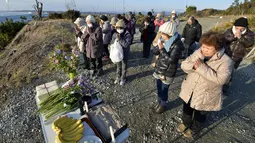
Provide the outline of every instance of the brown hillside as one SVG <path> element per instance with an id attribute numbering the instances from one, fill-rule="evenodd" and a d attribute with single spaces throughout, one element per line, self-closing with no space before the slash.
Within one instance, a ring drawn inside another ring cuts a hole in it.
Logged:
<path id="1" fill-rule="evenodd" d="M 74 44 L 74 31 L 70 22 L 62 20 L 53 20 L 47 21 L 37 22 L 33 21 L 28 24 L 20 31 L 12 42 L 12 43 L 7 46 L 5 50 L 1 53 L 0 58 L 0 88 L 4 86 L 18 86 L 22 83 L 27 83 L 36 78 L 44 75 L 48 73 L 47 67 L 48 61 L 47 62 L 49 52 L 51 52 L 54 48 L 54 46 L 62 42 L 62 39 L 65 43 Z"/>

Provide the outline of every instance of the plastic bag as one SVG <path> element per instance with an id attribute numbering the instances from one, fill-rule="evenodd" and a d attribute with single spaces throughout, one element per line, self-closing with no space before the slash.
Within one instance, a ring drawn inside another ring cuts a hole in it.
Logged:
<path id="1" fill-rule="evenodd" d="M 115 40 L 114 45 L 113 43 L 110 47 L 110 58 L 113 63 L 115 63 L 119 62 L 123 60 L 123 49 L 122 47 L 117 40 Z"/>

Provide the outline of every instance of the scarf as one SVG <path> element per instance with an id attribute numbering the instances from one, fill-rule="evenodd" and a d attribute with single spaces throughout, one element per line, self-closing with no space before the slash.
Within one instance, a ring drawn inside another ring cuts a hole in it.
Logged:
<path id="1" fill-rule="evenodd" d="M 167 52 L 169 52 L 171 47 L 173 43 L 179 36 L 180 35 L 176 32 L 170 39 L 165 42 L 164 48 L 165 48 Z"/>

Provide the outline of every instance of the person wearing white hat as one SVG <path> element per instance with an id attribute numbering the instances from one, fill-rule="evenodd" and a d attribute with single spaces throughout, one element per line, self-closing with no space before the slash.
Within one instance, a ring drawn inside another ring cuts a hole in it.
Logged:
<path id="1" fill-rule="evenodd" d="M 155 30 L 156 34 L 158 31 L 160 26 L 164 24 L 164 20 L 161 15 L 161 13 L 158 13 L 156 16 L 155 21 L 154 19 Z"/>
<path id="2" fill-rule="evenodd" d="M 173 81 L 177 71 L 178 63 L 178 62 L 181 57 L 182 52 L 184 48 L 179 34 L 177 32 L 176 22 L 165 22 L 159 29 L 160 34 L 161 32 L 161 38 L 158 39 L 158 44 L 156 48 L 154 50 L 154 54 L 159 56 L 158 57 L 157 61 L 156 59 L 155 71 L 153 75 L 156 79 L 157 90 L 158 98 L 158 103 L 157 105 L 152 107 L 153 111 L 160 114 L 166 111 L 166 104 L 168 100 L 168 90 L 170 85 Z"/>
<path id="3" fill-rule="evenodd" d="M 177 26 L 177 29 L 180 24 L 180 22 L 177 15 L 175 10 L 174 9 L 171 13 L 169 21 L 175 22 Z"/>
<path id="4" fill-rule="evenodd" d="M 82 40 L 85 43 L 87 59 L 88 58 L 90 62 L 90 67 L 92 74 L 93 77 L 102 75 L 103 69 L 102 59 L 103 49 L 103 35 L 101 27 L 97 24 L 96 23 L 95 19 L 92 15 L 88 15 L 86 18 L 87 27 L 86 28 L 85 32 L 83 33 L 78 29 L 76 29 L 77 34 Z"/>
<path id="5" fill-rule="evenodd" d="M 83 54 L 84 63 L 84 67 L 82 68 L 87 69 L 89 68 L 88 60 L 86 55 L 84 42 L 81 40 L 81 38 L 76 35 L 76 37 L 77 45 L 79 49 L 81 54 Z M 77 18 L 74 23 L 77 27 L 75 28 L 79 29 L 83 34 L 85 32 L 86 28 L 86 24 L 84 19 L 82 18 Z"/>

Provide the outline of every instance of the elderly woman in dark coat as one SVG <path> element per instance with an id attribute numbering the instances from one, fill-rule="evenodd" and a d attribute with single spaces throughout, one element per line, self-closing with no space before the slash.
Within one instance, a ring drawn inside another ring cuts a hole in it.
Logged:
<path id="1" fill-rule="evenodd" d="M 75 30 L 77 31 L 79 38 L 80 36 L 82 40 L 85 44 L 87 57 L 89 59 L 90 63 L 90 68 L 92 71 L 92 76 L 99 76 L 101 75 L 103 70 L 102 67 L 103 67 L 102 62 L 103 44 L 103 35 L 102 30 L 98 24 L 97 25 L 94 16 L 88 15 L 86 19 L 87 27 L 84 33 L 83 33 L 77 29 Z"/>

